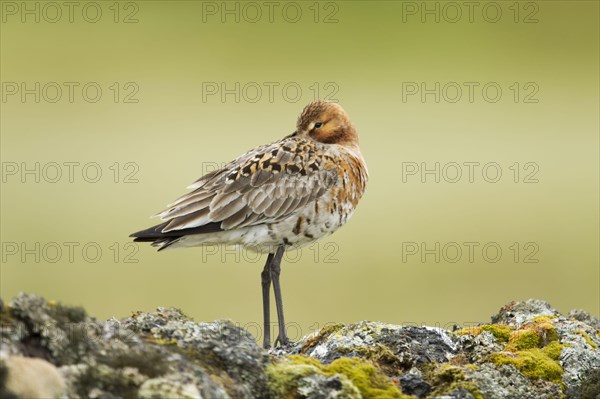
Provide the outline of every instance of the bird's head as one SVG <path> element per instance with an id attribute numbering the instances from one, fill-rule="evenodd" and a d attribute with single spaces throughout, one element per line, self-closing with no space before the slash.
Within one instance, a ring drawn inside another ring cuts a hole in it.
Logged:
<path id="1" fill-rule="evenodd" d="M 355 128 L 352 124 L 348 115 L 342 107 L 338 104 L 321 100 L 317 100 L 308 104 L 304 109 L 298 118 L 296 135 L 304 135 L 308 136 L 316 141 L 327 144 L 354 145 L 358 145 L 358 136 Z"/>

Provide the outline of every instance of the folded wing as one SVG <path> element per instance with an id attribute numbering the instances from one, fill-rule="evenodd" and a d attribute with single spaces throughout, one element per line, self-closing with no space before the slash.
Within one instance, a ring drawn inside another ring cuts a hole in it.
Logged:
<path id="1" fill-rule="evenodd" d="M 167 209 L 158 214 L 163 223 L 133 234 L 137 241 L 151 241 L 156 245 L 166 246 L 184 235 L 208 233 L 217 231 L 230 230 L 255 225 L 280 221 L 326 193 L 337 181 L 339 175 L 331 163 L 324 163 L 323 151 L 318 151 L 315 143 L 293 137 L 254 149 L 228 164 L 224 168 L 205 175 L 190 186 L 193 190 L 170 204 Z"/>

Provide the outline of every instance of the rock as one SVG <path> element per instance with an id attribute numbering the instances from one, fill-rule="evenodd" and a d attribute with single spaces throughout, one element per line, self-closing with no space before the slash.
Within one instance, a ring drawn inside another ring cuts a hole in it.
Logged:
<path id="1" fill-rule="evenodd" d="M 33 295 L 22 294 L 13 299 L 2 315 L 0 341 L 7 346 L 0 353 L 1 359 L 15 354 L 44 359 L 56 365 L 66 384 L 68 397 L 91 398 L 165 397 L 167 393 L 179 392 L 183 395 L 198 395 L 205 398 L 254 398 L 267 390 L 265 370 L 268 354 L 259 348 L 247 332 L 229 322 L 195 323 L 175 309 L 160 309 L 154 313 L 137 313 L 129 318 L 101 322 L 87 316 L 82 309 L 62 306 Z"/>
<path id="2" fill-rule="evenodd" d="M 330 325 L 292 345 L 265 352 L 249 333 L 230 321 L 195 322 L 176 308 L 159 308 L 154 312 L 138 312 L 124 319 L 96 320 L 80 308 L 65 306 L 34 295 L 21 294 L 0 308 L 0 398 L 50 397 L 89 398 L 274 398 L 347 399 L 370 398 L 427 399 L 600 399 L 600 332 L 597 318 L 579 309 L 563 316 L 543 300 L 531 300 L 506 304 L 492 319 L 492 323 L 453 331 L 430 327 L 400 326 L 377 322 Z"/>
<path id="3" fill-rule="evenodd" d="M 502 351 L 503 345 L 491 332 L 483 330 L 480 334 L 474 335 L 467 334 L 459 337 L 459 343 L 468 360 L 473 363 L 478 363 L 483 362 L 493 353 Z"/>
<path id="4" fill-rule="evenodd" d="M 269 367 L 267 373 L 269 377 L 269 388 L 274 398 L 297 398 L 308 399 L 327 398 L 350 399 L 373 398 L 381 397 L 390 398 L 405 398 L 400 391 L 381 371 L 376 369 L 372 364 L 364 363 L 357 359 L 339 358 L 326 366 L 317 360 L 296 355 L 292 355 L 281 359 Z"/>
<path id="5" fill-rule="evenodd" d="M 595 317 L 584 310 L 580 309 L 576 309 L 568 312 L 567 318 L 576 320 L 588 325 L 596 329 L 600 329 L 600 319 Z"/>
<path id="6" fill-rule="evenodd" d="M 560 315 L 556 310 L 552 308 L 548 302 L 540 300 L 531 299 L 529 300 L 520 302 L 518 301 L 514 301 L 502 307 L 498 313 L 491 318 L 493 324 L 520 325 L 527 321 L 539 316 L 548 316 L 555 317 Z"/>
<path id="7" fill-rule="evenodd" d="M 180 375 L 169 375 L 162 377 L 147 380 L 141 385 L 137 394 L 140 399 L 182 398 L 199 399 L 203 398 L 197 386 L 196 381 L 193 375 L 187 375 L 184 373 Z M 226 398 L 230 397 L 222 390 L 219 395 L 211 396 L 217 398 L 217 397 Z"/>
<path id="8" fill-rule="evenodd" d="M 299 382 L 298 380 L 297 389 L 298 394 L 302 397 L 313 399 L 324 399 L 344 397 L 353 398 L 359 398 L 360 396 L 358 390 L 347 381 L 343 381 L 341 376 L 336 375 L 328 377 L 318 374 L 313 374 L 302 378 Z"/>
<path id="9" fill-rule="evenodd" d="M 4 378 L 0 377 L 4 386 L 0 391 L 6 390 L 7 396 L 0 395 L 0 397 L 10 397 L 35 398 L 66 398 L 66 388 L 64 380 L 58 372 L 56 367 L 43 359 L 37 358 L 30 358 L 19 356 L 10 356 L 0 361 L 4 363 L 0 368 L 6 370 Z"/>
<path id="10" fill-rule="evenodd" d="M 399 369 L 409 369 L 415 366 L 420 366 L 431 362 L 440 363 L 449 361 L 455 354 L 456 346 L 456 339 L 452 337 L 444 330 L 426 327 L 420 328 L 411 326 L 404 327 L 375 322 L 361 322 L 345 326 L 335 325 L 324 329 L 299 341 L 295 347 L 291 349 L 291 353 L 298 353 L 319 359 L 322 363 L 328 363 L 341 357 L 357 357 L 366 358 L 374 361 L 384 368 Z"/>
<path id="11" fill-rule="evenodd" d="M 431 386 L 427 382 L 423 380 L 422 376 L 419 370 L 415 369 L 416 370 L 407 373 L 401 376 L 399 380 L 403 393 L 416 396 L 419 398 L 425 398 L 431 391 Z"/>
<path id="12" fill-rule="evenodd" d="M 509 365 L 496 366 L 492 364 L 487 363 L 482 365 L 478 368 L 467 373 L 467 379 L 475 382 L 484 397 L 488 399 L 517 398 L 521 399 L 556 398 L 561 397 L 560 385 L 539 381 L 532 383 L 513 366 Z"/>
<path id="13" fill-rule="evenodd" d="M 563 381 L 566 386 L 565 392 L 570 396 L 576 398 L 580 395 L 581 385 L 585 375 L 591 370 L 596 370 L 600 369 L 600 354 L 598 348 L 600 344 L 599 330 L 596 329 L 579 320 L 560 319 L 556 324 L 557 332 L 561 337 L 560 341 L 563 345 L 559 360 L 564 370 L 563 377 Z"/>
<path id="14" fill-rule="evenodd" d="M 600 399 L 600 368 L 597 369 L 590 370 L 584 374 L 582 379 L 581 390 L 581 399 Z"/>
<path id="15" fill-rule="evenodd" d="M 138 333 L 150 334 L 153 338 L 161 342 L 165 342 L 183 349 L 199 363 L 207 369 L 213 367 L 219 367 L 234 383 L 229 388 L 229 392 L 235 397 L 256 397 L 266 390 L 266 376 L 264 371 L 269 355 L 259 347 L 252 336 L 247 331 L 235 326 L 231 321 L 216 321 L 212 323 L 197 323 L 193 322 L 177 309 L 170 309 L 160 308 L 154 313 L 137 313 L 123 323 L 124 327 L 129 328 Z"/>

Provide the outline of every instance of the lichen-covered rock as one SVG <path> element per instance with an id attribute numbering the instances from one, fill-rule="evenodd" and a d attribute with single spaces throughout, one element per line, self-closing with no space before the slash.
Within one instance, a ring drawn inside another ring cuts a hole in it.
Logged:
<path id="1" fill-rule="evenodd" d="M 561 397 L 562 393 L 559 385 L 540 380 L 533 383 L 511 365 L 506 365 L 496 366 L 492 364 L 486 363 L 475 369 L 467 370 L 466 374 L 466 378 L 471 381 L 475 382 L 484 398 L 491 399 L 517 398 L 522 399 L 557 398 Z"/>
<path id="2" fill-rule="evenodd" d="M 600 330 L 600 319 L 581 309 L 574 309 L 569 312 L 567 316 L 568 319 L 572 319 L 577 320 L 584 323 L 593 328 Z"/>
<path id="3" fill-rule="evenodd" d="M 402 393 L 398 386 L 370 361 L 362 361 L 356 358 L 341 357 L 328 364 L 324 364 L 316 359 L 297 355 L 292 355 L 284 358 L 269 367 L 268 372 L 270 389 L 275 397 L 293 398 L 302 399 L 309 398 L 313 399 L 324 398 L 354 399 L 387 398 L 410 399 Z"/>
<path id="4" fill-rule="evenodd" d="M 195 322 L 175 308 L 160 308 L 155 312 L 138 312 L 127 318 L 99 321 L 87 315 L 83 309 L 65 306 L 34 295 L 21 294 L 8 303 L 0 303 L 0 398 L 17 399 L 39 395 L 34 392 L 47 392 L 41 396 L 79 398 L 162 398 L 357 399 L 362 398 L 439 399 L 600 399 L 600 325 L 597 318 L 581 310 L 562 315 L 544 301 L 536 300 L 513 302 L 503 307 L 490 323 L 452 331 L 427 327 L 403 326 L 367 321 L 348 325 L 336 324 L 330 325 L 292 345 L 265 352 L 250 334 L 229 321 Z M 50 383 L 40 385 L 22 383 L 33 379 Z"/>
<path id="5" fill-rule="evenodd" d="M 413 368 L 408 372 L 401 376 L 399 380 L 402 390 L 404 393 L 416 396 L 420 398 L 424 398 L 430 393 L 432 389 L 430 384 L 423 379 L 422 374 L 417 368 Z"/>
<path id="6" fill-rule="evenodd" d="M 498 314 L 492 317 L 493 324 L 485 324 L 453 332 L 425 327 L 404 327 L 372 322 L 363 322 L 351 325 L 331 325 L 301 340 L 288 352 L 316 358 L 325 364 L 345 356 L 370 360 L 401 386 L 404 393 L 421 398 L 445 397 L 450 398 L 527 398 L 546 399 L 563 397 L 580 398 L 584 373 L 590 370 L 600 369 L 600 339 L 596 318 L 582 311 L 572 312 L 570 317 L 564 317 L 545 301 L 531 300 L 520 302 L 512 302 L 502 308 Z"/>
<path id="7" fill-rule="evenodd" d="M 456 347 L 456 339 L 444 330 L 426 327 L 419 328 L 411 326 L 406 327 L 376 322 L 362 322 L 345 326 L 337 325 L 327 327 L 310 336 L 304 338 L 291 349 L 291 353 L 298 353 L 318 359 L 325 364 L 341 357 L 357 357 L 372 360 L 383 368 L 408 370 L 413 367 L 431 363 L 441 363 L 449 361 L 455 355 Z"/>
<path id="8" fill-rule="evenodd" d="M 92 324 L 94 320 L 88 318 L 83 309 L 78 307 L 66 307 L 53 302 L 48 302 L 40 297 L 22 294 L 14 298 L 8 306 L 4 306 L 0 316 L 3 320 L 0 324 L 3 328 L 1 355 L 22 354 L 27 356 L 43 358 L 52 362 L 62 362 L 69 363 L 77 361 L 93 342 L 82 336 L 87 333 L 79 328 L 84 323 Z"/>
<path id="9" fill-rule="evenodd" d="M 493 324 L 520 325 L 539 316 L 558 317 L 560 314 L 556 310 L 552 308 L 548 302 L 541 300 L 532 299 L 525 301 L 514 301 L 502 307 L 499 312 L 491 318 Z"/>
<path id="10" fill-rule="evenodd" d="M 177 309 L 170 309 L 160 308 L 154 313 L 137 313 L 123 322 L 124 326 L 138 333 L 148 334 L 158 342 L 166 343 L 183 349 L 195 360 L 207 370 L 220 370 L 214 375 L 224 382 L 231 381 L 236 382 L 227 386 L 230 394 L 235 397 L 257 397 L 267 390 L 266 377 L 264 371 L 269 355 L 259 347 L 252 336 L 245 330 L 228 321 L 217 321 L 210 323 L 197 323 L 193 322 Z"/>
<path id="11" fill-rule="evenodd" d="M 346 375 L 340 374 L 326 375 L 331 373 L 323 372 L 323 368 L 317 361 L 299 357 L 288 357 L 274 364 L 269 367 L 267 373 L 269 377 L 269 388 L 274 397 L 309 398 L 313 399 L 322 398 L 357 399 L 361 398 L 361 394 L 357 387 L 353 385 Z"/>
<path id="12" fill-rule="evenodd" d="M 581 399 L 596 399 L 600 398 L 600 368 L 599 368 L 585 372 L 582 379 L 580 395 Z"/>
<path id="13" fill-rule="evenodd" d="M 202 399 L 203 397 L 197 383 L 197 378 L 190 374 L 182 373 L 180 374 L 172 374 L 147 380 L 140 386 L 137 396 L 141 399 L 183 398 L 190 399 Z M 212 398 L 229 398 L 225 390 L 212 390 L 210 394 Z"/>
<path id="14" fill-rule="evenodd" d="M 532 398 L 553 398 L 560 397 L 564 394 L 569 398 L 580 398 L 582 377 L 587 370 L 600 368 L 600 353 L 597 349 L 600 337 L 596 328 L 579 320 L 586 320 L 595 323 L 595 319 L 588 315 L 582 318 L 582 312 L 571 313 L 579 316 L 578 319 L 562 316 L 546 302 L 538 300 L 531 300 L 522 302 L 512 302 L 502 308 L 498 314 L 492 317 L 493 324 L 480 326 L 459 331 L 460 341 L 471 362 L 478 365 L 483 364 L 480 370 L 486 370 L 486 374 L 474 374 L 473 378 L 479 381 L 478 385 L 483 387 L 494 386 L 493 390 L 486 393 L 486 397 L 511 397 L 509 393 L 505 393 L 507 388 L 512 390 L 519 389 L 515 397 Z M 478 345 L 474 340 L 487 333 L 491 334 L 480 340 L 485 345 Z M 505 368 L 513 366 L 517 373 L 510 369 Z M 490 363 L 495 366 L 496 370 L 491 368 Z M 515 379 L 520 380 L 515 383 L 510 381 Z"/>
<path id="15" fill-rule="evenodd" d="M 195 323 L 175 309 L 160 309 L 155 313 L 137 313 L 130 318 L 101 322 L 87 316 L 83 310 L 49 302 L 38 296 L 22 294 L 12 300 L 2 311 L 0 319 L 2 348 L 0 358 L 5 360 L 18 355 L 45 359 L 57 367 L 70 398 L 162 398 L 169 393 L 181 393 L 182 397 L 223 398 L 259 398 L 267 389 L 265 370 L 268 354 L 259 348 L 248 333 L 229 322 Z M 0 391 L 10 386 L 4 381 L 0 387 Z"/>

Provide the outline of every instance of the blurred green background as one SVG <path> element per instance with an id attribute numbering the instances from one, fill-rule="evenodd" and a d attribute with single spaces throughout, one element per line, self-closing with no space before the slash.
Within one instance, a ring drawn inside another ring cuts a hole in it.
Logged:
<path id="1" fill-rule="evenodd" d="M 330 322 L 380 321 L 440 325 L 485 321 L 505 302 L 533 297 L 545 299 L 562 312 L 579 307 L 600 314 L 599 235 L 599 90 L 599 3 L 595 1 L 487 2 L 394 2 L 390 1 L 294 2 L 257 3 L 176 1 L 77 2 L 71 12 L 59 3 L 2 1 L 1 50 L 2 111 L 1 130 L 2 182 L 1 207 L 1 296 L 6 300 L 22 290 L 83 307 L 100 318 L 127 316 L 130 311 L 175 305 L 198 320 L 229 318 L 256 331 L 261 322 L 260 272 L 266 256 L 211 248 L 157 252 L 147 245 L 131 246 L 127 235 L 157 221 L 148 218 L 184 192 L 186 186 L 204 173 L 257 145 L 270 142 L 292 132 L 302 107 L 317 96 L 340 101 L 359 129 L 361 147 L 371 174 L 366 194 L 349 224 L 316 246 L 289 255 L 281 268 L 284 300 L 291 339 Z M 440 177 L 421 172 L 438 166 Z M 466 162 L 476 162 L 471 180 Z M 463 175 L 455 179 L 458 164 Z"/>

